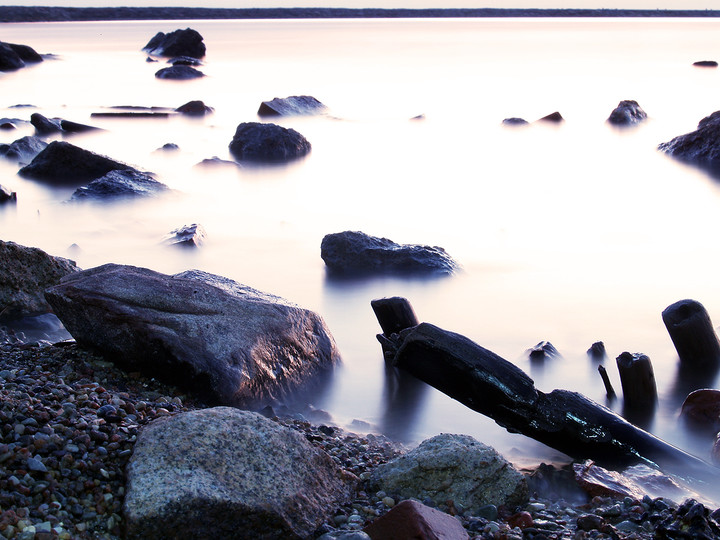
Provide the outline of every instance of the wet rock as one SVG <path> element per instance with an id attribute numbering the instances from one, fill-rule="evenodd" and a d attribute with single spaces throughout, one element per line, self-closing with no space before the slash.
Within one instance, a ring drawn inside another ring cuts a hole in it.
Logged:
<path id="1" fill-rule="evenodd" d="M 548 341 L 542 341 L 527 351 L 529 359 L 533 361 L 541 361 L 547 359 L 560 358 L 561 356 L 558 350 Z"/>
<path id="2" fill-rule="evenodd" d="M 701 389 L 692 392 L 687 396 L 681 407 L 680 417 L 690 423 L 695 427 L 714 433 L 720 432 L 720 390 L 712 389 Z"/>
<path id="3" fill-rule="evenodd" d="M 698 127 L 695 131 L 676 137 L 667 142 L 662 143 L 658 146 L 659 150 L 684 162 L 692 163 L 707 168 L 716 174 L 720 169 L 720 133 L 720 111 L 717 111 L 699 121 Z"/>
<path id="4" fill-rule="evenodd" d="M 190 225 L 185 225 L 170 232 L 163 242 L 168 245 L 185 248 L 195 248 L 199 247 L 203 244 L 206 237 L 206 233 L 203 227 L 198 224 L 192 224 Z"/>
<path id="5" fill-rule="evenodd" d="M 422 501 L 429 500 L 441 509 L 451 500 L 454 506 L 461 505 L 467 513 L 474 515 L 482 507 L 488 504 L 503 505 L 516 505 L 527 501 L 528 489 L 525 477 L 492 448 L 467 435 L 442 434 L 422 442 L 416 449 L 376 468 L 370 482 L 389 494 L 397 495 L 403 498 L 415 498 Z"/>
<path id="6" fill-rule="evenodd" d="M 0 120 L 0 130 L 8 131 L 17 129 L 16 125 L 11 121 L 4 121 Z"/>
<path id="7" fill-rule="evenodd" d="M 129 538 L 205 538 L 210 531 L 213 537 L 242 539 L 271 538 L 310 538 L 315 529 L 331 516 L 336 506 L 350 499 L 355 479 L 338 468 L 328 454 L 311 446 L 302 435 L 293 430 L 282 427 L 258 414 L 227 407 L 215 407 L 181 414 L 149 424 L 140 434 L 127 470 L 128 488 L 124 506 Z"/>
<path id="8" fill-rule="evenodd" d="M 35 63 L 42 62 L 42 57 L 33 49 L 26 45 L 3 42 L 0 42 L 0 72 L 14 71 L 26 67 L 28 63 Z"/>
<path id="9" fill-rule="evenodd" d="M 323 114 L 327 111 L 327 107 L 317 99 L 311 96 L 302 95 L 300 96 L 291 96 L 284 98 L 275 98 L 270 101 L 263 101 L 260 106 L 257 113 L 261 117 L 269 117 L 290 116 Z"/>
<path id="10" fill-rule="evenodd" d="M 611 113 L 606 121 L 615 126 L 628 126 L 635 125 L 644 121 L 647 119 L 647 114 L 639 105 L 635 100 L 623 100 L 618 105 Z"/>
<path id="11" fill-rule="evenodd" d="M 134 170 L 131 166 L 81 148 L 63 141 L 53 141 L 34 158 L 30 164 L 20 169 L 19 174 L 25 177 L 57 183 L 84 183 L 101 177 L 114 170 Z"/>
<path id="12" fill-rule="evenodd" d="M 713 60 L 705 60 L 701 61 L 697 61 L 693 63 L 693 66 L 699 67 L 710 68 L 714 68 L 718 67 L 718 62 Z"/>
<path id="13" fill-rule="evenodd" d="M 325 373 L 340 360 L 333 338 L 320 316 L 277 297 L 248 287 L 226 278 L 194 270 L 170 276 L 142 268 L 109 264 L 74 274 L 46 292 L 46 298 L 71 335 L 82 345 L 99 351 L 132 371 L 143 370 L 207 396 L 216 403 L 241 406 L 281 398 Z"/>
<path id="14" fill-rule="evenodd" d="M 413 500 L 406 500 L 393 507 L 388 513 L 380 517 L 364 528 L 364 532 L 374 540 L 420 539 L 427 540 L 465 540 L 469 538 L 468 533 L 457 519 L 445 513 Z"/>
<path id="15" fill-rule="evenodd" d="M 270 123 L 247 122 L 239 124 L 229 145 L 229 149 L 234 158 L 240 161 L 263 162 L 286 162 L 304 156 L 310 152 L 311 144 L 307 139 L 295 130 L 286 128 Z"/>
<path id="16" fill-rule="evenodd" d="M 46 288 L 58 283 L 62 277 L 75 272 L 79 270 L 73 261 L 66 259 L 52 256 L 37 248 L 22 246 L 12 242 L 5 242 L 0 239 L 0 318 L 12 318 L 50 312 L 51 308 L 45 300 L 43 293 Z"/>
<path id="17" fill-rule="evenodd" d="M 107 201 L 156 195 L 169 190 L 166 185 L 154 179 L 151 174 L 134 170 L 112 170 L 103 176 L 76 190 L 70 198 L 74 201 L 84 201 L 88 200 L 101 201 Z"/>
<path id="18" fill-rule="evenodd" d="M 16 192 L 13 192 L 1 185 L 0 186 L 0 204 L 7 203 L 13 203 L 17 202 L 17 196 Z"/>
<path id="19" fill-rule="evenodd" d="M 416 272 L 425 273 L 452 274 L 460 267 L 441 247 L 410 244 L 398 244 L 386 238 L 374 237 L 358 231 L 345 231 L 326 235 L 321 242 L 321 257 L 331 273 L 339 274 L 412 273 Z"/>
<path id="20" fill-rule="evenodd" d="M 186 56 L 178 56 L 180 57 L 175 57 L 168 60 L 167 63 L 173 65 L 202 66 L 203 62 L 197 58 Z"/>
<path id="21" fill-rule="evenodd" d="M 587 353 L 590 358 L 595 361 L 600 361 L 604 360 L 607 356 L 605 346 L 601 340 L 592 344 L 590 348 L 588 349 Z"/>
<path id="22" fill-rule="evenodd" d="M 21 163 L 28 163 L 47 146 L 47 143 L 38 137 L 32 136 L 26 136 L 16 140 L 9 144 L 0 144 L 0 155 L 10 159 L 15 160 Z"/>
<path id="23" fill-rule="evenodd" d="M 161 69 L 155 73 L 155 77 L 159 79 L 187 80 L 204 77 L 204 73 L 189 66 L 183 65 L 179 65 Z"/>
<path id="24" fill-rule="evenodd" d="M 505 118 L 502 122 L 503 125 L 510 126 L 519 126 L 528 125 L 529 123 L 528 121 L 522 118 L 516 117 L 508 117 L 510 118 Z"/>
<path id="25" fill-rule="evenodd" d="M 720 528 L 717 521 L 710 517 L 710 511 L 702 504 L 693 499 L 688 499 L 673 512 L 671 516 L 667 517 L 657 525 L 656 532 L 654 538 L 661 539 L 692 538 L 694 540 L 710 540 L 720 538 Z"/>
<path id="26" fill-rule="evenodd" d="M 50 119 L 39 113 L 33 113 L 30 118 L 30 122 L 35 128 L 37 133 L 41 135 L 49 135 L 61 132 L 62 128 L 60 124 L 60 119 Z"/>
<path id="27" fill-rule="evenodd" d="M 187 27 L 186 29 L 179 29 L 167 34 L 159 31 L 145 46 L 142 50 L 154 56 L 171 57 L 178 57 L 185 56 L 199 59 L 205 56 L 206 48 L 203 42 L 203 37 L 196 31 Z"/>
<path id="28" fill-rule="evenodd" d="M 214 112 L 214 109 L 204 104 L 204 102 L 199 100 L 195 100 L 186 103 L 175 109 L 175 111 L 184 114 L 194 116 L 203 116 L 210 113 Z"/>

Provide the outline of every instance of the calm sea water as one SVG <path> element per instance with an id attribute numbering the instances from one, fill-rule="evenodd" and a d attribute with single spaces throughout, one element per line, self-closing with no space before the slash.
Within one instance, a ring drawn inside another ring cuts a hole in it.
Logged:
<path id="1" fill-rule="evenodd" d="M 711 441 L 686 434 L 676 419 L 687 390 L 676 381 L 677 356 L 659 315 L 667 305 L 684 298 L 696 298 L 720 322 L 719 270 L 720 190 L 717 181 L 656 151 L 657 144 L 694 129 L 701 118 L 720 108 L 720 71 L 691 65 L 720 55 L 720 20 L 502 20 L 175 21 L 92 23 L 1 24 L 0 38 L 58 56 L 39 65 L 0 76 L 0 116 L 28 119 L 32 111 L 101 127 L 106 131 L 65 137 L 69 142 L 153 172 L 177 192 L 161 199 L 109 205 L 65 203 L 74 188 L 55 188 L 16 176 L 17 164 L 0 160 L 0 183 L 18 193 L 18 206 L 0 209 L 0 237 L 74 259 L 83 269 L 109 262 L 139 265 L 170 273 L 197 267 L 284 297 L 324 315 L 345 361 L 325 393 L 312 397 L 313 406 L 329 411 L 337 423 L 347 426 L 357 418 L 401 441 L 414 442 L 441 432 L 469 433 L 519 462 L 544 459 L 553 452 L 523 437 L 512 435 L 430 387 L 406 396 L 393 396 L 375 334 L 380 331 L 369 304 L 373 298 L 400 295 L 410 299 L 420 319 L 465 335 L 527 370 L 542 391 L 560 388 L 579 391 L 605 405 L 604 387 L 586 351 L 593 342 L 603 340 L 610 355 L 606 365 L 617 392 L 621 393 L 614 358 L 624 351 L 645 353 L 652 359 L 661 397 L 657 415 L 647 428 L 667 440 L 707 459 Z M 319 252 L 323 235 L 350 229 L 409 243 L 441 245 L 464 266 L 457 277 L 430 280 L 383 278 L 339 282 L 328 279 Z M 286 166 L 198 168 L 197 162 L 215 156 L 229 160 L 228 145 L 238 123 L 255 120 L 260 101 L 297 94 L 312 94 L 331 108 L 331 117 L 284 119 L 280 123 L 304 133 L 314 147 L 307 159 Z M 140 50 L 155 33 L 189 26 L 201 32 L 208 48 L 203 79 L 180 82 L 155 79 L 159 63 L 148 63 Z M 90 114 L 114 105 L 175 107 L 196 98 L 215 108 L 215 114 L 199 119 L 183 117 L 133 121 L 90 118 Z M 204 225 L 208 242 L 196 252 L 176 251 L 159 245 L 166 233 L 190 222 Z M 636 129 L 617 131 L 604 121 L 622 99 L 636 99 L 651 118 Z M 564 357 L 531 367 L 524 352 L 542 340 L 551 341 Z M 567 121 L 557 126 L 535 124 L 521 130 L 500 126 L 503 119 L 514 115 L 532 121 L 558 110 Z M 0 131 L 0 142 L 9 142 L 34 131 L 24 126 L 15 132 Z M 169 141 L 181 147 L 174 154 L 155 150 Z M 17 104 L 33 104 L 35 109 L 9 108 Z"/>

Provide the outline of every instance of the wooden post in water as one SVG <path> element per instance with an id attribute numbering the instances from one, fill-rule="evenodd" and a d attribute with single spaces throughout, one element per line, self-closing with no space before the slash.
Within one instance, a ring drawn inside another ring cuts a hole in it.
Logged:
<path id="1" fill-rule="evenodd" d="M 616 398 L 616 394 L 609 379 L 609 377 L 605 368 L 603 365 L 598 365 L 598 371 L 602 379 L 606 390 L 606 394 L 608 399 L 613 400 Z"/>
<path id="2" fill-rule="evenodd" d="M 703 305 L 694 300 L 685 299 L 677 302 L 667 307 L 662 313 L 662 318 L 678 353 L 681 363 L 698 367 L 717 367 L 720 362 L 720 343 L 713 327 L 709 316 Z"/>
<path id="3" fill-rule="evenodd" d="M 400 297 L 392 297 L 388 298 L 376 299 L 371 301 L 371 306 L 384 334 L 377 336 L 381 343 L 384 356 L 387 360 L 391 359 L 396 353 L 396 348 L 390 339 L 394 335 L 404 330 L 419 325 L 418 320 L 412 307 L 407 299 Z"/>
<path id="4" fill-rule="evenodd" d="M 653 408 L 657 402 L 657 388 L 652 365 L 648 356 L 640 353 L 632 354 L 624 351 L 616 360 L 622 387 L 625 406 L 630 409 L 646 409 Z"/>

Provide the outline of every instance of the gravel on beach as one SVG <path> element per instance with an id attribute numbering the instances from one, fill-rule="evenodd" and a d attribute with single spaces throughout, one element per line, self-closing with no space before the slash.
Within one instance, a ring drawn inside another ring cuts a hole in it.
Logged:
<path id="1" fill-rule="evenodd" d="M 122 507 L 125 490 L 125 470 L 139 430 L 152 419 L 206 406 L 179 390 L 137 373 L 129 373 L 68 341 L 53 345 L 47 342 L 26 343 L 0 333 L 0 537 L 29 539 L 122 539 L 123 525 Z M 439 508 L 457 517 L 474 539 L 585 539 L 718 538 L 717 512 L 713 513 L 692 499 L 679 506 L 669 500 L 646 497 L 640 500 L 597 497 L 577 504 L 537 494 L 522 508 L 497 508 L 489 504 L 483 516 L 466 516 L 461 505 L 449 501 Z M 342 467 L 362 479 L 354 501 L 338 508 L 333 518 L 318 529 L 316 536 L 339 530 L 358 530 L 400 502 L 388 493 L 373 491 L 366 482 L 373 467 L 400 454 L 405 449 L 381 436 L 353 434 L 331 425 L 314 425 L 300 417 L 272 417 L 275 421 L 302 432 L 309 441 L 326 451 Z"/>

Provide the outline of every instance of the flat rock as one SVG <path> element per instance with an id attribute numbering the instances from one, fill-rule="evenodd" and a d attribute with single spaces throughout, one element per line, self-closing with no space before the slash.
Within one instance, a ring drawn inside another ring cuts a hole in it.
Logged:
<path id="1" fill-rule="evenodd" d="M 326 453 L 312 446 L 301 434 L 254 413 L 227 407 L 217 407 L 183 413 L 154 421 L 142 430 L 134 447 L 134 452 L 127 467 L 127 493 L 123 504 L 128 539 L 169 538 L 297 539 L 313 537 L 314 530 L 331 517 L 336 508 L 350 499 L 356 479 L 341 470 Z"/>
<path id="2" fill-rule="evenodd" d="M 291 96 L 284 98 L 275 98 L 269 101 L 263 101 L 260 106 L 257 113 L 261 117 L 268 117 L 291 116 L 324 114 L 327 110 L 327 107 L 317 99 L 311 96 L 301 95 L 303 96 Z"/>
<path id="3" fill-rule="evenodd" d="M 639 105 L 635 100 L 622 100 L 618 105 L 610 114 L 607 120 L 608 123 L 615 126 L 630 126 L 638 124 L 646 120 L 647 118 L 647 114 Z"/>
<path id="4" fill-rule="evenodd" d="M 690 163 L 707 168 L 716 173 L 720 170 L 720 111 L 717 111 L 699 121 L 698 127 L 695 131 L 676 137 L 667 142 L 662 143 L 658 146 L 659 150 L 684 162 Z"/>
<path id="5" fill-rule="evenodd" d="M 398 244 L 386 238 L 374 237 L 358 231 L 346 231 L 326 235 L 321 242 L 321 257 L 330 273 L 341 274 L 402 273 L 427 273 L 452 274 L 460 267 L 441 247 L 410 244 Z"/>
<path id="6" fill-rule="evenodd" d="M 0 144 L 0 156 L 23 163 L 29 163 L 39 153 L 47 147 L 47 143 L 38 137 L 32 136 L 26 136 L 16 140 L 9 144 Z"/>
<path id="7" fill-rule="evenodd" d="M 334 340 L 320 316 L 276 296 L 261 292 L 226 278 L 195 270 L 169 275 L 138 267 L 109 264 L 73 274 L 46 292 L 46 298 L 61 321 L 80 345 L 91 348 L 130 369 L 143 371 L 196 392 L 220 405 L 248 406 L 280 399 L 328 371 L 340 361 Z"/>
<path id="8" fill-rule="evenodd" d="M 112 170 L 98 179 L 91 181 L 88 185 L 78 188 L 70 198 L 74 201 L 87 200 L 104 201 L 151 196 L 170 190 L 165 184 L 154 179 L 151 174 L 133 170 Z"/>
<path id="9" fill-rule="evenodd" d="M 476 515 L 480 508 L 488 504 L 514 506 L 526 502 L 528 498 L 528 487 L 524 476 L 492 448 L 467 435 L 442 434 L 424 441 L 413 450 L 377 467 L 372 473 L 371 483 L 391 495 L 397 495 L 405 499 L 432 500 L 440 509 L 449 500 L 462 505 L 470 515 Z"/>
<path id="10" fill-rule="evenodd" d="M 459 520 L 446 513 L 440 511 L 413 500 L 406 500 L 399 503 L 388 512 L 365 527 L 364 531 L 374 540 L 390 540 L 411 539 L 434 540 L 465 540 L 470 537 Z"/>
<path id="11" fill-rule="evenodd" d="M 516 117 L 511 117 L 503 119 L 502 124 L 506 126 L 525 126 L 529 124 L 530 123 L 526 120 L 522 118 Z"/>
<path id="12" fill-rule="evenodd" d="M 175 65 L 171 67 L 161 69 L 155 73 L 155 77 L 161 79 L 183 80 L 187 80 L 204 77 L 204 73 L 189 66 L 185 65 Z"/>
<path id="13" fill-rule="evenodd" d="M 169 57 L 179 57 L 184 56 L 194 58 L 201 58 L 205 56 L 206 48 L 203 42 L 203 38 L 197 31 L 190 28 L 183 29 L 179 29 L 167 34 L 159 31 L 145 46 L 142 50 L 154 56 Z"/>
<path id="14" fill-rule="evenodd" d="M 270 123 L 247 122 L 239 124 L 233 138 L 229 145 L 229 149 L 234 158 L 241 161 L 264 162 L 286 162 L 303 156 L 309 153 L 311 149 L 311 145 L 307 139 L 295 130 L 286 128 Z"/>
<path id="15" fill-rule="evenodd" d="M 693 63 L 693 66 L 707 68 L 717 68 L 718 66 L 718 62 L 713 60 L 703 60 L 701 61 L 697 61 Z"/>
<path id="16" fill-rule="evenodd" d="M 62 277 L 74 273 L 79 270 L 74 262 L 64 258 L 52 256 L 37 248 L 22 246 L 12 242 L 5 242 L 0 239 L 0 318 L 13 318 L 36 315 L 50 312 L 51 308 L 44 298 L 44 290 L 58 283 Z"/>

